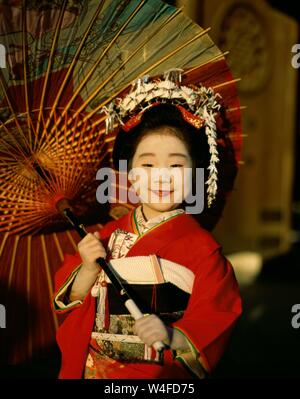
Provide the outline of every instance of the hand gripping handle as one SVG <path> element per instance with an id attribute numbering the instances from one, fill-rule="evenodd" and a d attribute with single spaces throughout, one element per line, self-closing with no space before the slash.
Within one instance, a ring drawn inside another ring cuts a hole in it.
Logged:
<path id="1" fill-rule="evenodd" d="M 134 319 L 137 320 L 145 316 L 140 312 L 140 310 L 132 299 L 128 299 L 125 303 L 125 305 L 128 310 Z M 152 345 L 155 350 L 159 352 L 161 352 L 165 349 L 165 345 L 161 341 L 157 341 Z"/>

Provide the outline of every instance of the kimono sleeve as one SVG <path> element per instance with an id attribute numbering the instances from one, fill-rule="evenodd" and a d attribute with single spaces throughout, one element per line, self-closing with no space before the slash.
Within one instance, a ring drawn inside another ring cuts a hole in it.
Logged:
<path id="1" fill-rule="evenodd" d="M 55 275 L 55 293 L 53 297 L 53 307 L 55 312 L 60 313 L 64 313 L 82 304 L 82 300 L 78 300 L 71 302 L 69 300 L 69 296 L 70 290 L 75 279 L 82 265 L 81 257 L 78 252 L 74 255 L 65 254 L 64 261 L 61 267 Z"/>
<path id="2" fill-rule="evenodd" d="M 241 300 L 238 287 L 232 267 L 228 260 L 222 255 L 220 247 L 217 247 L 204 258 L 195 256 L 199 263 L 194 271 L 195 277 L 192 291 L 188 305 L 183 317 L 172 326 L 184 334 L 198 359 L 208 372 L 212 372 L 222 355 L 231 332 L 234 325 L 241 313 Z M 184 356 L 179 353 L 177 359 L 185 362 Z"/>

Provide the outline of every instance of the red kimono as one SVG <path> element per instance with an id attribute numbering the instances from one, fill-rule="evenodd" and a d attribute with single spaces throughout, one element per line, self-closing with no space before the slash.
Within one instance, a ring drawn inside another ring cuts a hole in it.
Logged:
<path id="1" fill-rule="evenodd" d="M 133 244 L 126 257 L 157 255 L 161 258 L 183 265 L 194 273 L 194 283 L 187 307 L 182 318 L 173 323 L 172 327 L 179 329 L 187 338 L 201 358 L 206 370 L 210 372 L 214 369 L 223 352 L 233 327 L 241 312 L 241 301 L 238 287 L 232 267 L 222 254 L 220 245 L 213 239 L 212 235 L 201 227 L 192 216 L 184 213 L 165 221 L 143 235 Z M 82 378 L 88 353 L 89 344 L 95 321 L 96 299 L 89 293 L 82 303 L 64 311 L 56 309 L 56 313 L 70 312 L 57 332 L 57 341 L 62 354 L 62 362 L 59 378 Z M 164 364 L 126 363 L 109 378 L 186 378 L 190 376 L 181 362 L 174 358 L 171 350 L 166 350 Z M 111 233 L 118 228 L 131 232 L 135 232 L 132 219 L 133 211 L 118 220 L 107 223 L 100 231 L 102 244 L 106 247 Z M 55 276 L 56 291 L 69 280 L 71 275 L 81 262 L 79 254 L 74 256 L 66 255 L 64 263 Z"/>

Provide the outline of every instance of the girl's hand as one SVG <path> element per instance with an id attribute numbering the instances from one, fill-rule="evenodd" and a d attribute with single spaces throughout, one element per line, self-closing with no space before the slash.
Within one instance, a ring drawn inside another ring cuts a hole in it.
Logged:
<path id="1" fill-rule="evenodd" d="M 134 327 L 134 331 L 145 344 L 149 346 L 153 346 L 154 342 L 161 341 L 167 346 L 171 344 L 172 337 L 171 337 L 173 329 L 167 327 L 157 315 L 151 314 L 140 319 L 136 320 Z"/>
<path id="2" fill-rule="evenodd" d="M 99 272 L 99 267 L 96 261 L 99 257 L 106 258 L 106 252 L 100 240 L 100 236 L 98 232 L 93 233 L 95 234 L 88 233 L 79 243 L 78 246 L 78 250 L 80 255 L 82 259 L 83 264 L 86 270 L 93 272 Z"/>

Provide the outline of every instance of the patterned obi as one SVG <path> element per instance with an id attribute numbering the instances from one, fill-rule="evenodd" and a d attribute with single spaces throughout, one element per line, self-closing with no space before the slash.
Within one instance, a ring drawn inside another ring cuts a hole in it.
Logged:
<path id="1" fill-rule="evenodd" d="M 109 322 L 106 328 L 101 327 L 103 324 L 96 319 L 102 315 L 96 314 L 95 326 L 91 337 L 92 339 L 91 343 L 94 351 L 99 355 L 122 361 L 133 361 L 157 362 L 161 363 L 163 360 L 163 355 L 152 348 L 144 344 L 134 332 L 133 328 L 135 321 L 128 311 L 115 291 L 114 287 L 110 284 L 107 285 L 107 298 L 106 305 L 109 310 Z M 143 314 L 156 313 L 168 327 L 175 322 L 181 318 L 187 305 L 190 295 L 174 285 L 170 283 L 138 285 L 123 284 L 131 296 L 139 305 Z M 155 312 L 159 308 L 159 313 Z"/>
<path id="2" fill-rule="evenodd" d="M 92 350 L 98 359 L 107 357 L 124 362 L 157 362 L 161 364 L 163 363 L 163 352 L 159 353 L 151 347 L 149 347 L 140 340 L 139 337 L 134 334 L 133 328 L 135 320 L 129 315 L 125 314 L 123 315 L 110 315 L 110 323 L 108 331 L 97 332 L 95 331 L 92 333 L 90 345 Z M 179 312 L 160 314 L 159 316 L 165 324 L 169 325 L 182 317 L 183 311 Z"/>

